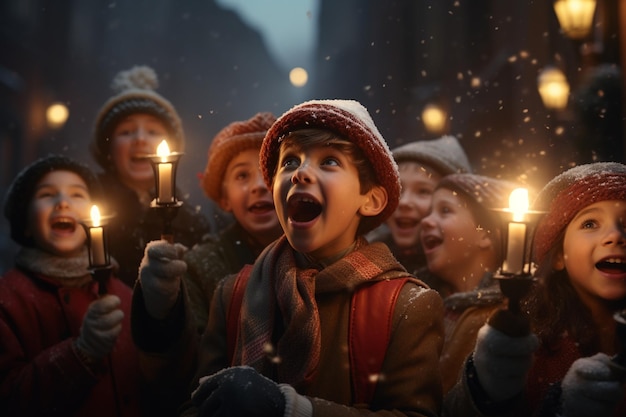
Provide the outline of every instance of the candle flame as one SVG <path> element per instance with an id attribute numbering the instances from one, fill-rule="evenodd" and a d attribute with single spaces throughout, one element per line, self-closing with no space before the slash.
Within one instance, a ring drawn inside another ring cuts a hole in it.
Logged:
<path id="1" fill-rule="evenodd" d="M 93 227 L 98 227 L 100 226 L 101 218 L 100 212 L 97 206 L 95 205 L 94 204 L 91 208 L 91 218 L 93 225 Z"/>
<path id="2" fill-rule="evenodd" d="M 157 155 L 161 157 L 163 161 L 164 163 L 165 161 L 165 157 L 166 157 L 170 155 L 170 150 L 166 140 L 164 140 L 158 145 L 157 150 Z"/>
<path id="3" fill-rule="evenodd" d="M 525 214 L 529 208 L 529 203 L 528 190 L 524 188 L 517 188 L 512 191 L 509 198 L 509 208 L 513 213 L 513 221 L 520 222 L 524 221 Z"/>

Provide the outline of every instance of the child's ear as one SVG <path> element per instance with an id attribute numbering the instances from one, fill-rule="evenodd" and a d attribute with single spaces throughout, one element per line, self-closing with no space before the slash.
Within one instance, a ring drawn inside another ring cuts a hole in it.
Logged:
<path id="1" fill-rule="evenodd" d="M 224 192 L 220 199 L 219 204 L 219 206 L 223 211 L 228 212 L 232 212 L 232 208 L 229 200 L 227 196 L 226 196 Z"/>
<path id="2" fill-rule="evenodd" d="M 375 216 L 381 213 L 387 205 L 388 199 L 388 195 L 386 190 L 381 186 L 375 186 L 366 193 L 366 199 L 359 209 L 359 213 L 363 216 Z"/>
<path id="3" fill-rule="evenodd" d="M 480 230 L 480 236 L 478 240 L 478 247 L 481 249 L 488 249 L 492 247 L 493 246 L 493 242 L 491 234 L 488 230 L 484 228 Z"/>
<path id="4" fill-rule="evenodd" d="M 564 258 L 563 252 L 559 252 L 555 257 L 553 261 L 553 265 L 552 266 L 555 271 L 560 271 L 565 269 Z"/>

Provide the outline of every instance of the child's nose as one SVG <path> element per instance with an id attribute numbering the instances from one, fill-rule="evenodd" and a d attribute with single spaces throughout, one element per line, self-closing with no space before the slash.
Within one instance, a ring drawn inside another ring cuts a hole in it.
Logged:
<path id="1" fill-rule="evenodd" d="M 54 205 L 58 208 L 65 208 L 69 207 L 69 198 L 66 194 L 61 193 L 57 195 L 56 204 Z"/>
<path id="2" fill-rule="evenodd" d="M 312 183 L 312 178 L 308 164 L 303 163 L 296 169 L 292 176 L 291 180 L 293 184 L 304 183 Z"/>
<path id="3" fill-rule="evenodd" d="M 626 230 L 624 226 L 621 222 L 615 224 L 606 235 L 604 243 L 607 244 L 626 245 Z"/>

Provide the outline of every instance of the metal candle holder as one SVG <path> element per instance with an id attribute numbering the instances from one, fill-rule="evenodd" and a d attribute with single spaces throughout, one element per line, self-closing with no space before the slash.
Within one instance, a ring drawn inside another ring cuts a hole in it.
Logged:
<path id="1" fill-rule="evenodd" d="M 172 221 L 176 217 L 179 208 L 183 205 L 182 201 L 177 200 L 176 195 L 176 173 L 179 160 L 183 153 L 175 152 L 170 152 L 166 142 L 164 140 L 159 147 L 156 154 L 146 156 L 150 161 L 154 172 L 156 196 L 149 206 L 156 210 L 163 221 L 162 239 L 166 240 L 173 244 L 173 236 Z"/>
<path id="2" fill-rule="evenodd" d="M 532 210 L 524 210 L 522 218 L 516 219 L 511 208 L 492 210 L 500 216 L 502 237 L 501 254 L 502 263 L 494 277 L 499 283 L 502 294 L 508 299 L 508 308 L 496 311 L 489 319 L 489 324 L 506 334 L 515 337 L 526 335 L 530 330 L 530 325 L 526 316 L 521 310 L 520 304 L 522 299 L 529 291 L 534 281 L 534 268 L 532 262 L 532 241 L 537 224 L 545 212 Z"/>
<path id="3" fill-rule="evenodd" d="M 85 219 L 80 223 L 83 227 L 87 236 L 87 242 L 89 261 L 89 271 L 93 279 L 97 281 L 99 285 L 98 294 L 102 295 L 107 292 L 106 285 L 106 281 L 111 277 L 112 267 L 110 260 L 110 254 L 108 250 L 109 241 L 108 222 L 113 216 L 101 216 L 96 206 L 92 206 L 91 218 Z"/>

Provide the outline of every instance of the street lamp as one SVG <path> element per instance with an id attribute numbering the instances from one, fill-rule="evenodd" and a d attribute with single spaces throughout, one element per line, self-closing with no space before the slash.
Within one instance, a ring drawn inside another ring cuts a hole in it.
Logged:
<path id="1" fill-rule="evenodd" d="M 566 108 L 569 96 L 570 87 L 564 74 L 560 69 L 550 66 L 541 71 L 538 76 L 538 90 L 539 92 L 545 107 L 552 110 L 562 110 Z"/>
<path id="2" fill-rule="evenodd" d="M 569 38 L 578 40 L 583 39 L 590 34 L 596 7 L 596 0 L 556 0 L 554 3 L 554 9 L 561 27 L 564 32 Z"/>

